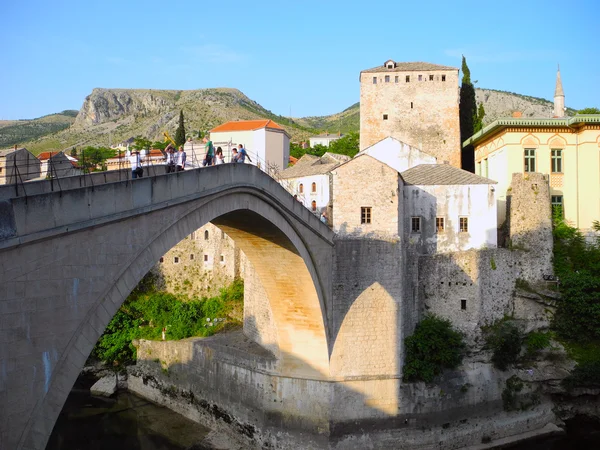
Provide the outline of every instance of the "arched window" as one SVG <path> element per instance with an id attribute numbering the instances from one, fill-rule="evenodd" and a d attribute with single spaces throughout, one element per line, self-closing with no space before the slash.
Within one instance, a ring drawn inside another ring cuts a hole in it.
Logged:
<path id="1" fill-rule="evenodd" d="M 209 239 L 209 232 L 207 229 L 204 234 L 204 239 L 207 240 Z"/>
<path id="2" fill-rule="evenodd" d="M 314 182 L 313 181 L 311 188 L 312 193 L 316 193 L 317 191 L 316 183 Z"/>
<path id="3" fill-rule="evenodd" d="M 311 204 L 312 210 L 312 211 L 316 211 L 317 208 L 316 201 L 313 200 Z"/>
<path id="4" fill-rule="evenodd" d="M 301 195 L 303 192 L 303 184 L 299 184 L 298 189 L 298 191 Z"/>

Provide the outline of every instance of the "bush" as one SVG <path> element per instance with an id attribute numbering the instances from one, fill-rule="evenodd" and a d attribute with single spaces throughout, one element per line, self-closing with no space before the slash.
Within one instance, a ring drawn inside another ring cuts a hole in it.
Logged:
<path id="1" fill-rule="evenodd" d="M 525 339 L 525 343 L 528 355 L 534 355 L 538 352 L 550 346 L 551 338 L 551 334 L 542 332 L 530 332 Z"/>
<path id="2" fill-rule="evenodd" d="M 523 338 L 519 329 L 512 323 L 506 320 L 503 320 L 485 330 L 486 336 L 486 346 L 493 351 L 492 360 L 495 367 L 501 370 L 507 370 L 508 366 L 517 362 L 521 349 Z"/>
<path id="3" fill-rule="evenodd" d="M 461 333 L 453 329 L 449 320 L 439 318 L 433 315 L 428 315 L 418 324 L 413 335 L 405 339 L 405 364 L 403 370 L 403 380 L 407 382 L 420 381 L 430 382 L 446 368 L 450 369 L 458 366 L 461 362 L 465 346 Z"/>
<path id="4" fill-rule="evenodd" d="M 141 338 L 155 340 L 162 339 L 162 329 L 167 328 L 166 339 L 177 340 L 195 336 L 206 336 L 211 335 L 223 328 L 224 322 L 217 322 L 217 325 L 207 327 L 208 319 L 226 317 L 230 311 L 239 307 L 243 301 L 243 281 L 235 280 L 231 285 L 223 289 L 218 297 L 189 300 L 186 296 L 154 291 L 150 278 L 145 278 L 123 304 L 109 324 L 93 350 L 94 355 L 104 361 L 117 364 L 124 364 L 135 359 L 135 348 L 131 343 L 133 339 Z"/>

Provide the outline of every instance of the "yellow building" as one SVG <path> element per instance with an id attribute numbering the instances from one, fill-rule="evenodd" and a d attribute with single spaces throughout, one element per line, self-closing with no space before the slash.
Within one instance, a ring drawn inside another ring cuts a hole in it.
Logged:
<path id="1" fill-rule="evenodd" d="M 569 118 L 529 119 L 517 118 L 499 119 L 489 125 L 466 141 L 463 146 L 474 144 L 476 174 L 497 181 L 498 215 L 498 225 L 502 224 L 506 216 L 506 201 L 513 173 L 539 172 L 543 174 L 549 183 L 552 204 L 562 206 L 565 217 L 572 225 L 586 231 L 590 229 L 594 220 L 600 220 L 600 115 L 580 115 Z"/>

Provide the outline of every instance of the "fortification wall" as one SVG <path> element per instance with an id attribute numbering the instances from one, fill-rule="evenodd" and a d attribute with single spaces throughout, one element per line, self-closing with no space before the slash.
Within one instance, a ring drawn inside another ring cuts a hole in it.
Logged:
<path id="1" fill-rule="evenodd" d="M 519 277 L 530 283 L 536 284 L 541 282 L 544 275 L 553 275 L 552 261 L 553 249 L 552 220 L 549 186 L 543 174 L 537 173 L 530 173 L 526 174 L 514 173 L 507 200 L 509 212 L 509 234 L 510 244 L 512 248 L 523 250 L 522 260 Z"/>

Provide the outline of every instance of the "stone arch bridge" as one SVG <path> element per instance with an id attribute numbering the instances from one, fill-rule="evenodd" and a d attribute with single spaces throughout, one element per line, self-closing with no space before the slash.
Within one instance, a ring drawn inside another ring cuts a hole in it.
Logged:
<path id="1" fill-rule="evenodd" d="M 31 183 L 21 187 L 3 186 L 0 192 L 0 448 L 43 449 L 70 390 L 94 345 L 119 307 L 138 282 L 169 249 L 204 224 L 211 222 L 223 229 L 244 252 L 253 265 L 267 295 L 278 332 L 277 346 L 282 351 L 277 371 L 283 376 L 318 377 L 329 373 L 327 309 L 332 293 L 333 233 L 274 180 L 254 166 L 229 164 L 211 168 L 130 180 L 119 181 L 115 174 L 104 174 L 106 182 L 90 184 L 87 177 L 63 178 L 60 192 L 50 181 Z"/>

